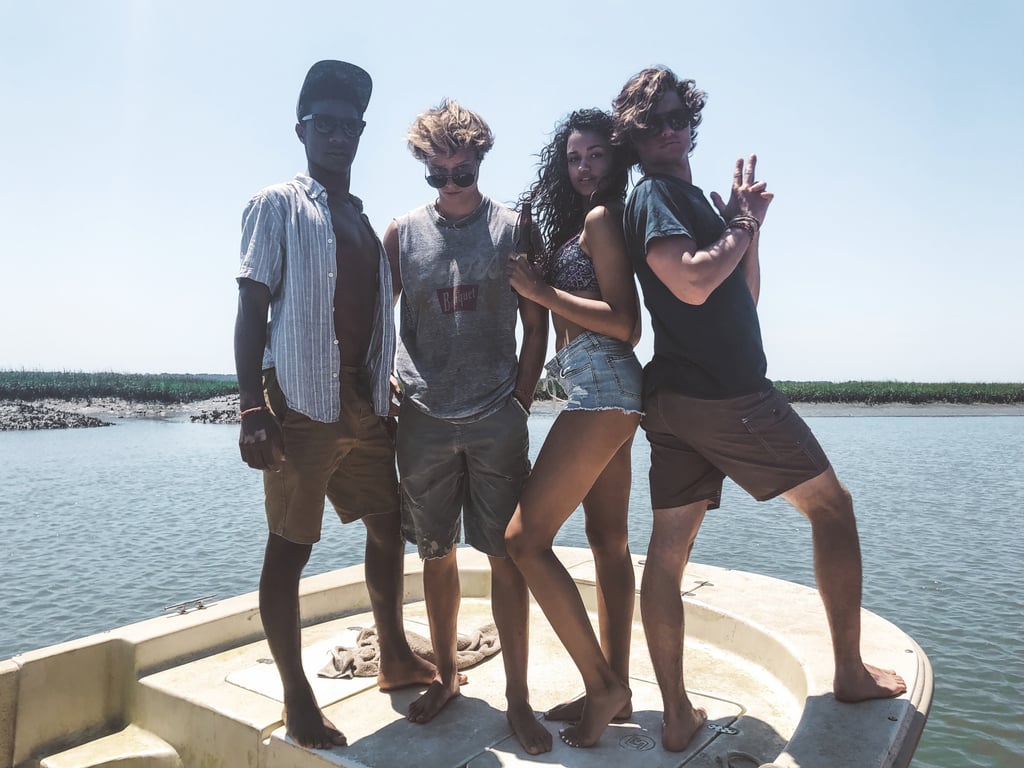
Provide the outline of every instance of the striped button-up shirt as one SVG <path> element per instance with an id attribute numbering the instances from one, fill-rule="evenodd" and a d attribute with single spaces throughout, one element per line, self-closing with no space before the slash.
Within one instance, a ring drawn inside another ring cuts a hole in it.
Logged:
<path id="1" fill-rule="evenodd" d="M 334 297 L 338 275 L 335 237 L 325 188 L 311 177 L 299 173 L 294 180 L 264 188 L 251 199 L 242 217 L 241 266 L 236 278 L 247 278 L 269 286 L 271 300 L 264 368 L 274 367 L 289 407 L 321 423 L 337 421 L 340 415 L 339 378 L 341 354 L 334 326 Z M 375 317 L 365 363 L 370 371 L 375 412 L 382 417 L 389 411 L 390 381 L 395 349 L 395 330 L 391 274 L 386 253 L 378 237 L 379 259 Z M 352 200 L 362 213 L 362 202 L 353 196 Z M 366 216 L 361 215 L 365 223 L 373 231 Z"/>

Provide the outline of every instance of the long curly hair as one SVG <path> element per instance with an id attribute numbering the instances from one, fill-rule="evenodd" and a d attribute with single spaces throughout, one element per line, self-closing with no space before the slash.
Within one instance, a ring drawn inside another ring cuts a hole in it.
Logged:
<path id="1" fill-rule="evenodd" d="M 574 111 L 557 125 L 550 141 L 539 153 L 538 178 L 530 187 L 528 198 L 532 203 L 536 221 L 547 247 L 548 254 L 553 254 L 566 242 L 581 230 L 588 210 L 598 204 L 620 204 L 624 201 L 629 169 L 626 153 L 619 147 L 610 144 L 613 128 L 612 116 L 601 109 L 591 108 Z M 567 152 L 567 143 L 571 134 L 575 131 L 596 133 L 607 141 L 612 163 L 608 174 L 589 200 L 584 200 L 573 188 L 569 178 Z"/>
<path id="2" fill-rule="evenodd" d="M 695 81 L 691 79 L 680 80 L 668 67 L 659 66 L 644 69 L 629 79 L 613 102 L 614 131 L 612 137 L 612 142 L 626 148 L 630 167 L 640 163 L 631 139 L 633 134 L 648 127 L 650 118 L 661 97 L 670 90 L 675 90 L 683 106 L 690 114 L 689 122 L 691 134 L 690 153 L 696 146 L 697 128 L 703 119 L 701 113 L 706 103 L 706 93 L 696 87 Z"/>

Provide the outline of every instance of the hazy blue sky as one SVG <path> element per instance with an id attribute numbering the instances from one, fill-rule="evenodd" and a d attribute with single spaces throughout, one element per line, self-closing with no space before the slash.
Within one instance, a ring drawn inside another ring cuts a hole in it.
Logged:
<path id="1" fill-rule="evenodd" d="M 1024 93 L 1024 5 L 1015 0 L 971 3 L 899 2 L 534 2 L 455 4 L 383 2 L 197 2 L 0 0 L 1 216 L 0 368 L 231 373 L 240 213 L 254 191 L 304 170 L 304 153 L 292 130 L 297 90 L 309 65 L 320 58 L 344 58 L 365 67 L 376 81 L 352 184 L 380 233 L 393 216 L 433 198 L 402 138 L 414 115 L 451 95 L 489 120 L 498 140 L 481 171 L 481 189 L 499 200 L 511 201 L 533 180 L 535 156 L 562 115 L 582 105 L 606 107 L 627 78 L 646 65 L 666 64 L 710 94 L 693 161 L 695 184 L 726 193 L 735 157 L 757 151 L 759 174 L 776 194 L 763 231 L 761 319 L 771 378 L 806 380 L 1024 381 L 1022 264 Z M 638 352 L 645 363 L 652 351 L 649 323 Z"/>

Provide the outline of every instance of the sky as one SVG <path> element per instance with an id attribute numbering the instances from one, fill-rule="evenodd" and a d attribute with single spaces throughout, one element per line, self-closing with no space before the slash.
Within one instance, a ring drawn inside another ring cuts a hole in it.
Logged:
<path id="1" fill-rule="evenodd" d="M 0 176 L 0 369 L 231 374 L 241 211 L 256 190 L 305 170 L 304 152 L 294 133 L 294 103 L 307 68 L 321 58 L 349 59 L 369 71 L 375 84 L 351 184 L 380 234 L 393 217 L 434 199 L 403 139 L 415 115 L 451 96 L 489 121 L 497 140 L 481 169 L 480 189 L 497 200 L 512 203 L 535 178 L 537 156 L 558 121 L 576 107 L 606 108 L 631 74 L 658 63 L 696 81 L 709 95 L 691 164 L 696 185 L 726 194 L 736 158 L 757 152 L 758 174 L 775 194 L 762 231 L 760 316 L 770 379 L 1024 382 L 1023 326 L 1024 48 L 1019 39 L 1024 7 L 1018 0 L 965 2 L 838 0 L 834 2 L 534 1 L 486 4 L 222 1 L 0 0 Z M 653 354 L 647 310 L 638 355 L 643 363 Z"/>

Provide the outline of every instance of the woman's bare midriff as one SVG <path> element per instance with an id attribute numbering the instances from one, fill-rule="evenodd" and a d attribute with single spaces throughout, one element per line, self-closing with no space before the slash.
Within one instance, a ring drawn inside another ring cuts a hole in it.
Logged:
<path id="1" fill-rule="evenodd" d="M 552 323 L 555 335 L 555 351 L 559 351 L 587 329 L 559 315 L 552 312 Z M 577 291 L 570 294 L 582 298 L 600 300 L 601 294 L 595 291 Z"/>

